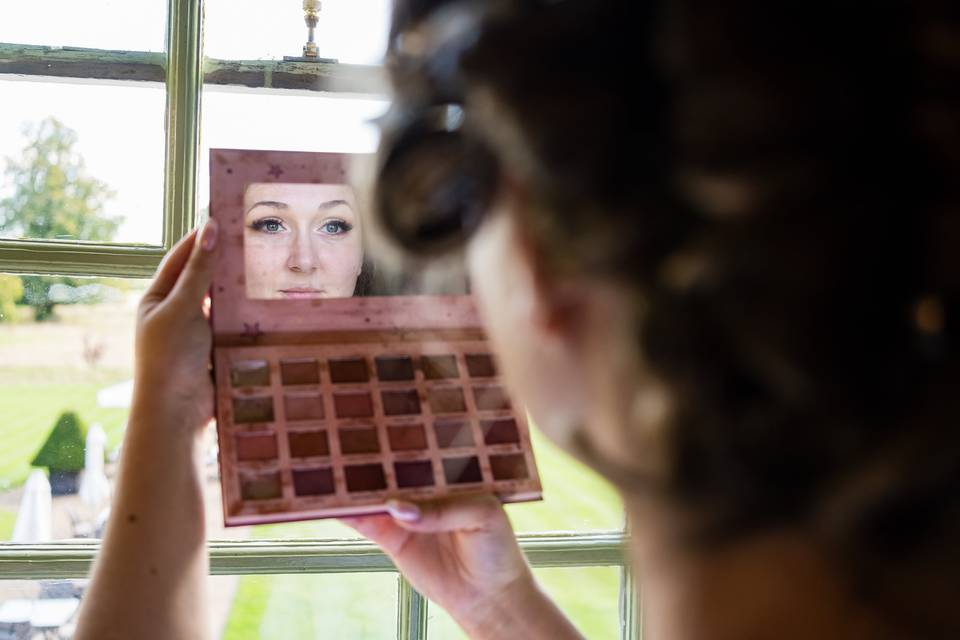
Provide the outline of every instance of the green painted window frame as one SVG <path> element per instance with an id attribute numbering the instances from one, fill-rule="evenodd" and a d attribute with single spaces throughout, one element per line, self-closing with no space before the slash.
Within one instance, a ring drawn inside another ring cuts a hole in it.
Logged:
<path id="1" fill-rule="evenodd" d="M 151 278 L 165 253 L 197 222 L 196 192 L 200 133 L 201 100 L 204 83 L 245 85 L 253 91 L 339 91 L 380 97 L 386 93 L 381 69 L 351 65 L 308 65 L 270 61 L 239 61 L 203 60 L 203 0 L 168 0 L 167 46 L 165 54 L 13 45 L 0 45 L 0 73 L 109 80 L 136 69 L 136 80 L 157 82 L 163 77 L 166 87 L 166 103 L 163 232 L 161 245 L 105 244 L 61 241 L 0 239 L 0 272 L 86 276 Z M 276 574 L 314 574 L 359 572 L 396 572 L 394 565 L 376 546 L 362 540 L 296 540 L 210 541 L 211 575 Z M 619 628 L 621 640 L 640 640 L 643 626 L 638 587 L 623 553 L 629 535 L 622 531 L 575 533 L 551 533 L 519 536 L 520 545 L 532 567 L 619 567 L 621 571 Z M 38 545 L 0 544 L 0 580 L 64 579 L 86 577 L 99 547 L 99 541 L 69 542 Z M 427 637 L 428 602 L 398 575 L 398 640 L 421 640 Z"/>

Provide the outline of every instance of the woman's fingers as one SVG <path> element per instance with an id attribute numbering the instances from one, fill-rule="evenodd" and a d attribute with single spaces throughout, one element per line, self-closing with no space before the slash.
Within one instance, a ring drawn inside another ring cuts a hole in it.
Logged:
<path id="1" fill-rule="evenodd" d="M 388 511 L 397 525 L 408 531 L 427 533 L 447 532 L 459 530 L 475 530 L 506 525 L 509 529 L 509 524 L 501 504 L 497 498 L 491 495 L 475 495 L 418 504 L 395 500 L 388 502 Z"/>
<path id="2" fill-rule="evenodd" d="M 166 298 L 176 283 L 192 251 L 198 230 L 196 229 L 185 236 L 167 253 L 154 276 L 154 280 L 146 292 L 144 298 L 160 300 Z"/>
<path id="3" fill-rule="evenodd" d="M 186 236 L 172 249 L 159 268 L 153 283 L 145 295 L 145 299 L 156 301 L 168 299 L 177 306 L 194 307 L 199 308 L 208 289 L 212 275 L 213 257 L 217 242 L 218 228 L 216 220 L 209 220 L 200 230 L 195 230 Z"/>

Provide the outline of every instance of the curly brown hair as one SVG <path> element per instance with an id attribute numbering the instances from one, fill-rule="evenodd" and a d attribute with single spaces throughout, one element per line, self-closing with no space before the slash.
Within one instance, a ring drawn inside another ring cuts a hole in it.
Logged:
<path id="1" fill-rule="evenodd" d="M 940 638 L 960 636 L 960 620 L 952 610 L 960 583 L 960 360 L 957 355 L 960 290 L 960 11 L 948 0 L 812 3 L 751 1 L 507 0 L 491 13 L 461 64 L 469 87 L 466 103 L 488 114 L 483 132 L 505 169 L 524 180 L 536 202 L 522 220 L 555 269 L 613 279 L 636 291 L 638 355 L 667 390 L 673 410 L 655 432 L 667 457 L 654 466 L 610 472 L 629 491 L 641 486 L 705 514 L 695 539 L 713 543 L 778 525 L 801 526 L 819 538 L 826 550 L 850 566 L 864 591 L 910 606 L 894 607 L 914 632 Z M 397 33 L 446 1 L 400 3 L 393 32 Z M 636 435 L 637 452 L 651 446 Z"/>

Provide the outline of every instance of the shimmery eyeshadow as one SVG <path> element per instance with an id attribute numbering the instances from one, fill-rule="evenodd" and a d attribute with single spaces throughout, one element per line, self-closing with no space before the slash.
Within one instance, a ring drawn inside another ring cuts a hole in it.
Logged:
<path id="1" fill-rule="evenodd" d="M 525 479 L 529 476 L 524 454 L 509 454 L 507 455 L 490 455 L 490 462 L 492 474 L 495 480 L 516 480 Z"/>
<path id="2" fill-rule="evenodd" d="M 232 363 L 231 372 L 231 385 L 235 387 L 256 386 L 270 386 L 270 371 L 268 362 L 264 360 L 249 360 L 247 361 L 240 361 Z"/>
<path id="3" fill-rule="evenodd" d="M 428 399 L 431 410 L 434 414 L 455 413 L 461 413 L 466 411 L 466 408 L 462 389 L 457 388 L 447 388 L 431 389 L 428 393 Z"/>
<path id="4" fill-rule="evenodd" d="M 369 374 L 367 364 L 365 359 L 352 358 L 354 359 L 331 360 L 328 362 L 332 383 L 361 383 L 369 381 Z"/>
<path id="5" fill-rule="evenodd" d="M 325 416 L 323 401 L 322 397 L 318 394 L 284 395 L 284 405 L 286 418 L 291 421 L 314 420 L 322 420 Z"/>
<path id="6" fill-rule="evenodd" d="M 410 381 L 415 379 L 415 372 L 412 358 L 408 356 L 400 356 L 398 357 L 376 357 L 375 362 L 378 379 L 382 381 Z"/>
<path id="7" fill-rule="evenodd" d="M 397 486 L 400 488 L 406 488 L 428 486 L 432 486 L 434 483 L 432 463 L 428 460 L 424 461 L 400 462 L 394 462 L 395 473 L 397 480 Z"/>
<path id="8" fill-rule="evenodd" d="M 340 442 L 340 446 L 342 454 L 352 454 L 375 453 L 380 451 L 380 448 L 376 428 L 361 428 L 359 429 L 342 429 L 338 431 L 338 435 Z"/>
<path id="9" fill-rule="evenodd" d="M 307 432 L 288 432 L 288 438 L 291 456 L 297 458 L 301 458 L 321 456 L 327 456 L 330 454 L 328 438 L 326 431 L 309 431 Z"/>
<path id="10" fill-rule="evenodd" d="M 496 375 L 496 367 L 492 357 L 487 354 L 465 354 L 465 361 L 470 377 L 477 378 L 492 377 Z"/>
<path id="11" fill-rule="evenodd" d="M 468 446 L 474 446 L 474 441 L 473 434 L 468 422 L 460 420 L 437 420 L 434 424 L 434 429 L 437 439 L 437 443 L 440 448 L 448 448 Z"/>
<path id="12" fill-rule="evenodd" d="M 273 434 L 243 434 L 237 433 L 234 438 L 236 454 L 237 459 L 241 461 L 255 461 L 276 459 L 278 454 L 276 436 Z"/>
<path id="13" fill-rule="evenodd" d="M 484 434 L 484 442 L 489 445 L 515 443 L 520 443 L 519 433 L 516 421 L 511 418 L 494 420 L 481 420 L 481 428 Z"/>
<path id="14" fill-rule="evenodd" d="M 244 397 L 244 398 L 233 398 L 233 418 L 234 422 L 239 424 L 272 422 L 274 420 L 273 401 L 271 397 Z"/>
<path id="15" fill-rule="evenodd" d="M 388 436 L 391 450 L 396 451 L 419 450 L 426 449 L 428 445 L 424 428 L 421 424 L 412 425 L 392 426 L 388 427 Z"/>
<path id="16" fill-rule="evenodd" d="M 461 484 L 482 482 L 482 475 L 479 463 L 479 459 L 475 456 L 467 457 L 447 458 L 443 459 L 443 464 L 445 479 L 448 484 Z"/>
<path id="17" fill-rule="evenodd" d="M 506 410 L 510 408 L 510 400 L 503 387 L 495 385 L 489 386 L 477 386 L 473 387 L 473 391 L 477 409 L 482 411 L 487 410 Z"/>
<path id="18" fill-rule="evenodd" d="M 433 355 L 429 356 L 425 355 L 420 358 L 421 368 L 427 380 L 440 379 L 459 378 L 459 373 L 455 355 Z"/>
<path id="19" fill-rule="evenodd" d="M 348 465 L 344 468 L 347 487 L 348 491 L 353 492 L 374 491 L 386 489 L 386 481 L 383 466 L 379 463 L 374 464 L 354 465 Z"/>
<path id="20" fill-rule="evenodd" d="M 383 404 L 384 415 L 412 415 L 421 413 L 420 403 L 417 391 L 414 389 L 409 390 L 395 390 L 383 391 L 381 395 Z"/>
<path id="21" fill-rule="evenodd" d="M 275 472 L 256 476 L 243 476 L 240 481 L 241 487 L 241 495 L 244 500 L 262 500 L 275 499 L 281 497 L 282 493 L 280 474 L 279 472 Z"/>
<path id="22" fill-rule="evenodd" d="M 318 469 L 296 470 L 292 471 L 294 487 L 294 491 L 297 496 L 306 496 L 331 494 L 335 493 L 335 486 L 333 472 L 331 468 L 316 468 Z"/>
<path id="23" fill-rule="evenodd" d="M 281 372 L 281 380 L 284 385 L 292 385 L 315 384 L 319 384 L 319 373 L 318 364 L 315 359 L 301 359 L 297 360 L 282 360 L 280 364 Z"/>
<path id="24" fill-rule="evenodd" d="M 366 392 L 359 393 L 350 393 L 334 394 L 334 401 L 336 416 L 342 418 L 363 417 L 369 417 L 373 416 L 373 406 L 370 394 Z"/>

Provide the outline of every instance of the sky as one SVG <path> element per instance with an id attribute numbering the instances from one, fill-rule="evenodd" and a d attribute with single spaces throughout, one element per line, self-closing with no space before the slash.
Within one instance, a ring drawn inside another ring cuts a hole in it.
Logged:
<path id="1" fill-rule="evenodd" d="M 116 241 L 160 244 L 162 219 L 165 97 L 162 86 L 141 83 L 111 84 L 0 76 L 0 166 L 6 166 L 8 158 L 17 158 L 26 143 L 23 128 L 52 115 L 78 133 L 78 150 L 84 159 L 88 174 L 107 183 L 117 194 L 106 206 L 106 213 L 124 218 Z M 199 161 L 198 206 L 204 207 L 208 199 L 208 150 L 215 147 L 368 153 L 377 148 L 377 131 L 368 121 L 385 111 L 386 101 L 375 99 L 251 93 L 212 86 L 202 97 L 201 154 Z M 0 42 L 145 51 L 164 51 L 166 2 L 162 0 L 58 0 L 30 1 L 0 0 Z M 306 37 L 301 0 L 205 0 L 204 55 L 228 59 L 278 59 L 286 55 L 300 55 Z M 379 64 L 385 47 L 390 0 L 324 0 L 317 32 L 320 55 L 358 64 Z M 6 179 L 0 174 L 0 195 L 10 192 Z"/>

